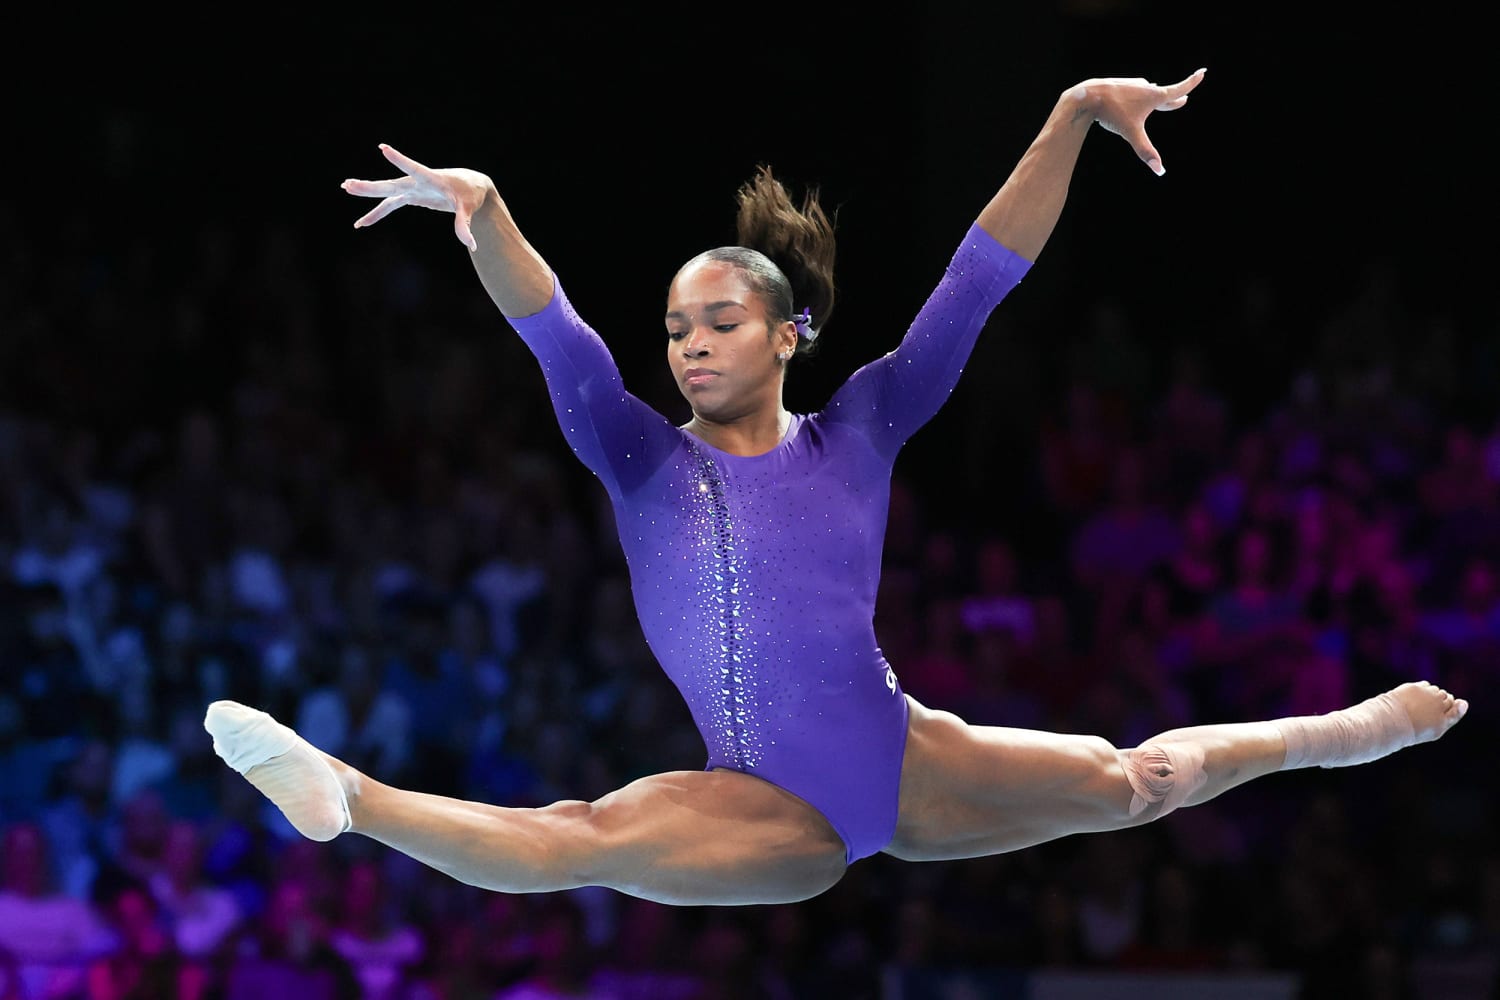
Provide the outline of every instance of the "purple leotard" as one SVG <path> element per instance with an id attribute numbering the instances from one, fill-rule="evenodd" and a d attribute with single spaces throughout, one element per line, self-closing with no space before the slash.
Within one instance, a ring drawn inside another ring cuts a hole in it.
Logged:
<path id="1" fill-rule="evenodd" d="M 811 803 L 843 837 L 849 862 L 881 851 L 894 835 L 908 704 L 876 641 L 873 622 L 894 459 L 902 445 L 944 404 L 990 312 L 1027 272 L 1030 263 L 998 243 L 975 224 L 897 349 L 855 372 L 820 413 L 796 416 L 776 449 L 754 457 L 729 455 L 676 426 L 626 391 L 606 345 L 575 313 L 559 285 L 543 311 L 509 321 L 539 360 L 564 437 L 584 464 L 601 480 L 611 498 L 643 632 L 658 660 L 686 700 L 708 750 L 707 767 L 733 769 L 763 778 Z"/>

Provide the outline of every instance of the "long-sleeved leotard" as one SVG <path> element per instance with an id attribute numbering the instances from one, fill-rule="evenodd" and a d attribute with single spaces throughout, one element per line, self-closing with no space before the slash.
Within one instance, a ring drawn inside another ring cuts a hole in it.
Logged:
<path id="1" fill-rule="evenodd" d="M 777 448 L 752 458 L 724 452 L 685 432 L 626 391 L 605 343 L 575 314 L 559 284 L 542 312 L 509 320 L 541 364 L 561 429 L 577 456 L 602 481 L 611 499 L 643 632 L 654 654 L 686 700 L 708 750 L 707 768 L 729 768 L 763 778 L 805 799 L 825 816 L 843 838 L 849 862 L 882 850 L 894 832 L 908 709 L 897 678 L 877 644 L 873 624 L 893 465 L 898 450 L 946 401 L 988 316 L 1031 266 L 974 224 L 897 349 L 856 371 L 818 414 L 795 415 Z"/>

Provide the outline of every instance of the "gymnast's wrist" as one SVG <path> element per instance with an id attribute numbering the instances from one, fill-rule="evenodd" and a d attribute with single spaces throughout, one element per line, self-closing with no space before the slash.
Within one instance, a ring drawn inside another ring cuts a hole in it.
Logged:
<path id="1" fill-rule="evenodd" d="M 1098 87 L 1090 85 L 1095 81 L 1083 81 L 1065 90 L 1059 98 L 1058 107 L 1070 124 L 1086 127 L 1097 121 L 1101 100 Z"/>

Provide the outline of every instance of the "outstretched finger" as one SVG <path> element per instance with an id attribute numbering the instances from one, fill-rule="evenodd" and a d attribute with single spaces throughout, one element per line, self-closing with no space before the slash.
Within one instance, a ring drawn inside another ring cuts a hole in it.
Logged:
<path id="1" fill-rule="evenodd" d="M 431 172 L 427 166 L 401 153 L 388 144 L 380 143 L 379 147 L 385 158 L 408 175 L 428 176 Z"/>
<path id="2" fill-rule="evenodd" d="M 373 224 L 379 221 L 403 205 L 404 201 L 398 197 L 390 197 L 385 199 L 364 215 L 355 221 L 354 228 L 362 228 Z"/>
<path id="3" fill-rule="evenodd" d="M 1165 103 L 1179 102 L 1175 105 L 1181 107 L 1181 101 L 1185 100 L 1187 94 L 1197 87 L 1202 81 L 1206 72 L 1206 68 L 1201 68 L 1177 83 L 1164 88 L 1167 99 Z"/>
<path id="4" fill-rule="evenodd" d="M 352 179 L 348 179 L 341 183 L 341 188 L 350 194 L 362 197 L 372 197 L 385 198 L 399 195 L 410 186 L 410 178 L 399 178 L 375 181 Z"/>

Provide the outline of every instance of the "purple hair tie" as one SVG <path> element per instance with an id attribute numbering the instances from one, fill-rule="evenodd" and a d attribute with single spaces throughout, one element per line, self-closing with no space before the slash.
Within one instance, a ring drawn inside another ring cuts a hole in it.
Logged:
<path id="1" fill-rule="evenodd" d="M 811 322 L 810 308 L 805 306 L 801 313 L 792 318 L 799 335 L 811 342 L 815 340 L 817 333 L 812 327 Z"/>

